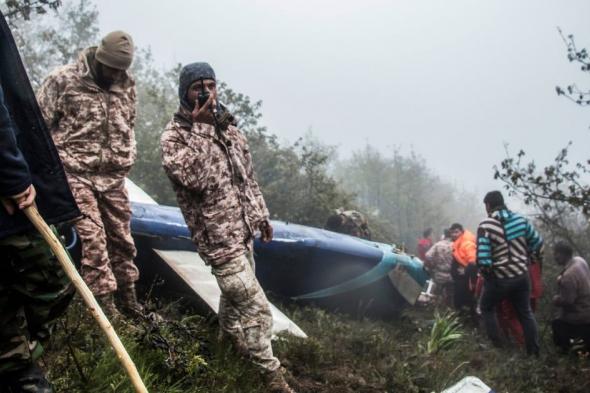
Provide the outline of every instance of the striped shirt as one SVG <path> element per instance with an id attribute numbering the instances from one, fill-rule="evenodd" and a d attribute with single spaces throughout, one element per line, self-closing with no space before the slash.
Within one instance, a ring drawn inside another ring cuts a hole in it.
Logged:
<path id="1" fill-rule="evenodd" d="M 543 245 L 543 239 L 527 219 L 506 209 L 495 211 L 485 220 L 481 222 L 478 229 L 477 250 L 477 265 L 483 268 L 490 268 L 496 278 L 510 278 L 520 276 L 528 271 L 529 255 L 540 252 Z"/>

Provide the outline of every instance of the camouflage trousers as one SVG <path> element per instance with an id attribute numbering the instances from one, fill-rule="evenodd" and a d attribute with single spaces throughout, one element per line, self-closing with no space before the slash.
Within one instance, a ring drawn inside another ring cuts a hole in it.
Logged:
<path id="1" fill-rule="evenodd" d="M 123 180 L 117 185 L 100 192 L 93 186 L 74 177 L 68 176 L 70 187 L 84 218 L 76 223 L 76 229 L 81 241 L 82 248 L 81 275 L 86 283 L 95 295 L 103 295 L 116 291 L 118 286 L 128 285 L 138 280 L 139 272 L 133 261 L 136 255 L 136 250 L 130 229 L 131 211 L 130 204 Z"/>
<path id="2" fill-rule="evenodd" d="M 31 232 L 26 234 L 13 236 L 0 240 L 0 375 L 27 367 L 39 357 L 43 351 L 42 342 L 48 339 L 53 328 L 53 321 L 64 313 L 74 293 L 73 287 L 46 243 L 39 234 Z"/>
<path id="3" fill-rule="evenodd" d="M 221 291 L 221 295 L 218 314 L 220 326 L 223 332 L 229 335 L 236 344 L 245 348 L 251 360 L 265 372 L 271 372 L 277 370 L 280 366 L 280 362 L 273 354 L 271 341 L 273 320 L 269 303 L 254 273 L 254 260 L 252 254 L 248 253 L 229 262 L 219 267 L 214 267 L 213 271 Z"/>

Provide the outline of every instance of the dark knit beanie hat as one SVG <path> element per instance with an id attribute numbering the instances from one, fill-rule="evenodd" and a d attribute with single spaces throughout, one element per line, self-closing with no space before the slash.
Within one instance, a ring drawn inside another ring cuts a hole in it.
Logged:
<path id="1" fill-rule="evenodd" d="M 179 89 L 178 93 L 181 104 L 186 108 L 192 110 L 191 106 L 188 102 L 187 95 L 188 90 L 193 83 L 201 79 L 205 80 L 208 79 L 216 80 L 215 72 L 209 64 L 204 62 L 189 63 L 183 67 L 180 73 L 179 82 Z"/>

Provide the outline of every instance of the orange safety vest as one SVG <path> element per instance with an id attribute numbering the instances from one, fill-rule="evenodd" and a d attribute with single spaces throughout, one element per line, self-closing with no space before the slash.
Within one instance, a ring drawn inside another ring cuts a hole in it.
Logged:
<path id="1" fill-rule="evenodd" d="M 476 256 L 477 250 L 476 239 L 473 233 L 465 230 L 461 236 L 453 242 L 453 256 L 456 261 L 464 267 L 467 267 L 468 265 L 476 262 Z"/>

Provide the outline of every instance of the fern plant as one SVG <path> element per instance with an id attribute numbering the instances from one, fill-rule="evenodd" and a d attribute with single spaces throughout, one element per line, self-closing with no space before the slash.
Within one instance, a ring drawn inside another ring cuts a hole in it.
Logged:
<path id="1" fill-rule="evenodd" d="M 435 310 L 435 319 L 427 345 L 426 349 L 428 354 L 434 354 L 444 350 L 448 349 L 458 342 L 463 336 L 462 325 L 457 315 L 452 312 L 446 312 L 442 314 Z"/>

